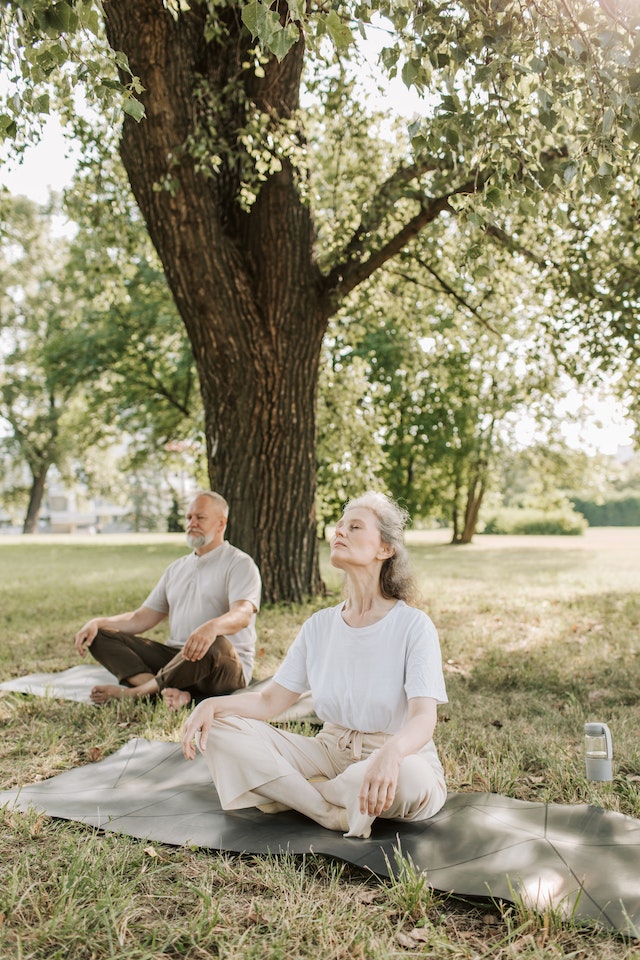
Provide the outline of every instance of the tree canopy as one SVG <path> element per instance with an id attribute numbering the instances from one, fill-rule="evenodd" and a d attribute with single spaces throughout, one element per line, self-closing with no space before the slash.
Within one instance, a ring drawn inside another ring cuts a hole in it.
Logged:
<path id="1" fill-rule="evenodd" d="M 414 255 L 462 301 L 490 264 L 485 250 L 494 246 L 531 265 L 541 285 L 561 273 L 575 303 L 575 313 L 548 317 L 559 355 L 570 361 L 576 339 L 607 365 L 629 360 L 638 346 L 636 281 L 620 284 L 615 269 L 604 277 L 596 263 L 593 223 L 604 221 L 617 226 L 637 193 L 639 21 L 631 6 L 587 0 L 462 0 L 458 2 L 303 2 L 299 0 L 111 0 L 105 5 L 89 0 L 9 2 L 2 3 L 2 54 L 10 85 L 0 116 L 0 133 L 20 145 L 36 134 L 37 121 L 54 103 L 78 129 L 77 88 L 102 110 L 124 112 L 119 152 L 191 345 L 202 394 L 210 480 L 231 502 L 230 537 L 255 557 L 262 569 L 267 599 L 297 599 L 320 588 L 316 548 L 315 485 L 316 389 L 328 321 L 379 271 L 392 262 Z M 389 150 L 351 198 L 341 182 L 331 209 L 320 186 L 300 96 L 313 64 L 323 65 L 312 83 L 317 129 L 340 131 L 336 111 L 343 111 L 343 129 L 352 122 L 342 77 L 357 63 L 360 45 L 372 30 L 386 33 L 380 66 L 422 93 L 424 106 L 399 150 Z M 457 251 L 452 273 L 437 242 L 444 225 L 456 224 Z M 569 254 L 564 239 L 572 230 L 582 239 Z"/>

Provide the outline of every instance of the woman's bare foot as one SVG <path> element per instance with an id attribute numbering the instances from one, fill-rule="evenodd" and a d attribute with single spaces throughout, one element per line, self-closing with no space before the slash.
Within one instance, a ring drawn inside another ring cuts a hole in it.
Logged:
<path id="1" fill-rule="evenodd" d="M 105 703 L 112 699 L 120 699 L 124 697 L 128 697 L 135 696 L 134 689 L 117 685 L 101 685 L 91 688 L 90 698 L 93 703 L 100 704 Z"/>
<path id="2" fill-rule="evenodd" d="M 349 826 L 347 812 L 344 808 L 330 805 L 331 809 L 326 818 L 319 822 L 326 828 L 346 835 L 345 832 Z"/>
<path id="3" fill-rule="evenodd" d="M 170 710 L 177 710 L 182 708 L 188 706 L 192 699 L 191 694 L 187 691 L 180 690 L 175 688 L 165 688 L 162 693 L 164 699 L 167 706 Z"/>
<path id="4" fill-rule="evenodd" d="M 345 784 L 331 780 L 313 783 L 314 787 L 328 803 L 336 805 L 343 813 L 346 824 L 344 837 L 356 837 L 367 839 L 371 833 L 371 827 L 375 817 L 360 812 L 358 795 L 354 792 L 349 790 Z"/>

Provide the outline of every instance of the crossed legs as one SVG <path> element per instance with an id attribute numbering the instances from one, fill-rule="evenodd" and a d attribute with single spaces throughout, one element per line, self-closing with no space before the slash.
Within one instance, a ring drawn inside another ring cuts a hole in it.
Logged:
<path id="1" fill-rule="evenodd" d="M 263 722 L 240 717 L 215 718 L 209 733 L 205 757 L 224 809 L 238 809 L 254 805 L 263 810 L 295 809 L 326 828 L 343 832 L 348 836 L 369 837 L 374 817 L 361 814 L 359 808 L 359 792 L 370 751 L 364 759 L 355 761 L 335 744 L 324 730 L 321 737 L 307 737 L 274 727 Z M 434 814 L 444 802 L 446 791 L 439 775 L 426 758 L 416 755 L 403 762 L 397 795 L 391 808 L 384 813 L 385 818 L 422 819 Z"/>
<path id="2" fill-rule="evenodd" d="M 96 703 L 103 703 L 111 699 L 150 697 L 161 693 L 170 709 L 178 709 L 196 699 L 228 693 L 245 686 L 242 665 L 232 644 L 225 636 L 219 636 L 202 659 L 197 661 L 186 661 L 181 652 L 162 643 L 119 631 L 99 630 L 91 645 L 90 651 L 94 658 L 114 674 L 121 684 L 98 685 L 91 690 L 91 700 Z"/>

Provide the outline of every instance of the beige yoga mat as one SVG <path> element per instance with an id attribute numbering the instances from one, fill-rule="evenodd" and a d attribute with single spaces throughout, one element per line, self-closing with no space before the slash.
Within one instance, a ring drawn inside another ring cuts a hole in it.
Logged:
<path id="1" fill-rule="evenodd" d="M 60 672 L 44 673 L 36 673 L 13 679 L 0 683 L 0 691 L 17 692 L 32 695 L 87 703 L 91 703 L 90 690 L 95 685 L 118 684 L 117 678 L 99 664 L 89 663 L 76 666 Z M 314 711 L 311 695 L 308 691 L 290 708 L 274 719 L 274 722 L 305 721 L 319 723 Z M 268 679 L 252 682 L 249 687 L 236 692 L 237 696 L 249 691 L 258 691 L 268 683 Z"/>

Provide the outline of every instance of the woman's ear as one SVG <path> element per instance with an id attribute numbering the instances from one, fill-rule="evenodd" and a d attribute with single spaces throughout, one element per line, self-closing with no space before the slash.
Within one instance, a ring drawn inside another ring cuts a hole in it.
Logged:
<path id="1" fill-rule="evenodd" d="M 385 560 L 395 555 L 395 549 L 388 544 L 382 542 L 378 557 L 380 559 Z"/>

